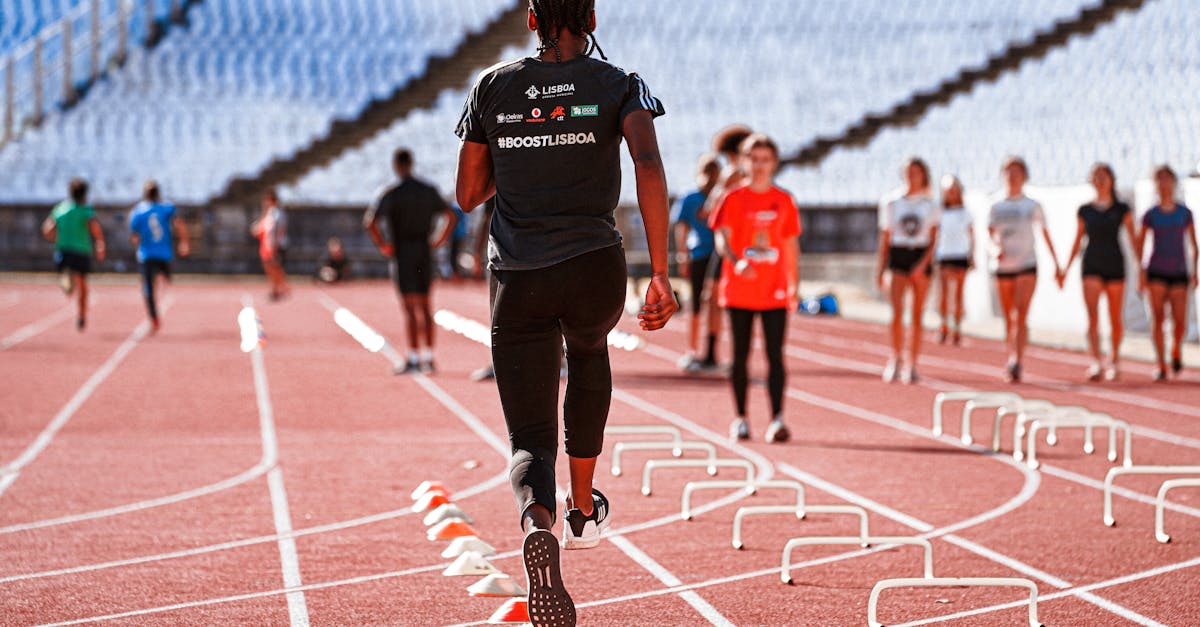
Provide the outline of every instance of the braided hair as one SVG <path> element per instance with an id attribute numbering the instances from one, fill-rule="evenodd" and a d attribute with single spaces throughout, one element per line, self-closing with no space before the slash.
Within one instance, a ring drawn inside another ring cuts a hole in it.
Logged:
<path id="1" fill-rule="evenodd" d="M 529 0 L 529 7 L 536 18 L 538 33 L 541 43 L 538 49 L 539 53 L 553 48 L 557 62 L 562 62 L 562 54 L 558 40 L 558 34 L 561 29 L 565 29 L 589 43 L 583 52 L 583 56 L 590 56 L 593 51 L 598 51 L 602 59 L 608 60 L 590 29 L 590 17 L 594 10 L 595 0 Z"/>

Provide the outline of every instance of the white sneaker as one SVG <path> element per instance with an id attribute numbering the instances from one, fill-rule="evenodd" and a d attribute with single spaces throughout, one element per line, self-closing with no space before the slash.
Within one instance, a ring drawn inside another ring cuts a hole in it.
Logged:
<path id="1" fill-rule="evenodd" d="M 896 379 L 898 366 L 896 360 L 893 359 L 888 361 L 882 373 L 882 380 L 887 383 L 893 383 Z"/>
<path id="2" fill-rule="evenodd" d="M 765 439 L 767 443 L 786 443 L 790 438 L 790 432 L 782 420 L 777 418 L 771 421 L 765 434 Z"/>
<path id="3" fill-rule="evenodd" d="M 591 515 L 583 515 L 580 509 L 574 507 L 568 511 L 564 523 L 563 548 L 569 550 L 593 548 L 599 544 L 602 532 L 607 528 L 609 521 L 610 506 L 606 497 L 599 490 L 592 488 L 593 510 Z"/>

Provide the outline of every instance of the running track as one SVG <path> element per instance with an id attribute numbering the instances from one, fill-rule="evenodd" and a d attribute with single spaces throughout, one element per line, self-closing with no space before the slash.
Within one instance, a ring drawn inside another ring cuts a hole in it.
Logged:
<path id="1" fill-rule="evenodd" d="M 260 285 L 181 284 L 169 292 L 163 332 L 146 338 L 139 292 L 132 285 L 100 284 L 87 333 L 78 335 L 61 293 L 48 283 L 0 285 L 0 599 L 0 625 L 104 621 L 133 624 L 479 624 L 499 602 L 469 597 L 464 590 L 474 579 L 442 577 L 441 543 L 430 543 L 407 495 L 423 479 L 447 482 L 483 537 L 502 552 L 492 563 L 521 580 L 519 536 L 505 474 L 505 431 L 493 385 L 468 381 L 467 374 L 488 361 L 487 349 L 468 337 L 440 329 L 437 375 L 396 378 L 386 357 L 366 350 L 334 323 L 330 308 L 345 307 L 400 347 L 403 333 L 394 295 L 383 282 L 324 289 L 302 287 L 284 304 L 265 304 Z M 1084 456 L 1079 433 L 1065 430 L 1057 448 L 1039 447 L 1040 472 L 928 433 L 932 396 L 943 389 L 998 389 L 1003 356 L 996 343 L 972 339 L 963 348 L 928 346 L 920 386 L 885 385 L 877 378 L 887 350 L 882 326 L 797 316 L 789 326 L 787 414 L 795 442 L 783 446 L 729 444 L 724 435 L 733 407 L 725 381 L 682 377 L 672 363 L 684 347 L 683 318 L 651 335 L 639 351 L 614 351 L 613 424 L 676 424 L 689 439 L 714 441 L 722 456 L 751 460 L 762 478 L 800 479 L 809 485 L 807 502 L 867 506 L 873 535 L 923 535 L 933 541 L 935 574 L 942 576 L 1020 576 L 1037 581 L 1046 625 L 1200 625 L 1200 490 L 1176 490 L 1166 520 L 1172 544 L 1154 542 L 1152 498 L 1162 477 L 1123 477 L 1115 504 L 1118 527 L 1102 525 L 1099 483 L 1110 466 L 1102 455 Z M 798 548 L 793 587 L 778 582 L 780 549 L 791 536 L 852 534 L 847 519 L 813 514 L 803 523 L 785 516 L 748 519 L 745 551 L 729 548 L 730 524 L 737 506 L 787 503 L 787 493 L 698 492 L 699 513 L 691 523 L 678 520 L 682 484 L 707 477 L 690 469 L 658 472 L 652 498 L 639 495 L 638 470 L 651 453 L 629 453 L 624 477 L 610 477 L 606 451 L 598 480 L 614 504 L 613 536 L 594 551 L 564 553 L 564 570 L 584 625 L 864 624 L 868 591 L 881 578 L 920 576 L 920 549 Z M 1195 373 L 1171 385 L 1151 384 L 1147 367 L 1128 364 L 1122 383 L 1082 386 L 1083 355 L 1040 349 L 1031 356 L 1021 394 L 1107 411 L 1136 425 L 1134 452 L 1138 464 L 1196 464 L 1200 459 L 1200 384 Z M 1018 592 L 991 589 L 938 589 L 887 592 L 880 617 L 889 626 L 947 614 L 960 625 L 1023 624 Z M 471 321 L 487 321 L 486 289 L 441 285 L 435 295 L 436 306 Z M 262 322 L 266 343 L 251 354 L 240 352 L 237 316 L 249 297 Z M 751 396 L 751 426 L 759 437 L 766 423 L 766 390 L 756 385 Z M 989 427 L 977 419 L 976 441 L 989 437 Z M 620 328 L 637 334 L 635 321 L 625 318 Z"/>

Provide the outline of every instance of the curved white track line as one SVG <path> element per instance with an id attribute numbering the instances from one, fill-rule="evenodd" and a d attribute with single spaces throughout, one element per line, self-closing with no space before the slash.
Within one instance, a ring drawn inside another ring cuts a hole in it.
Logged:
<path id="1" fill-rule="evenodd" d="M 0 353 L 24 342 L 69 319 L 74 314 L 75 308 L 67 306 L 22 327 L 0 340 Z"/>

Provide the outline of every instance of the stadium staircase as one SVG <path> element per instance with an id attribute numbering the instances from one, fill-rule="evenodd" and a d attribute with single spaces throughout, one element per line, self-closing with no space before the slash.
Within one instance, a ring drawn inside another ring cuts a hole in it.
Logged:
<path id="1" fill-rule="evenodd" d="M 955 96 L 970 92 L 981 83 L 995 80 L 1006 73 L 1014 71 L 1026 61 L 1043 57 L 1052 49 L 1065 45 L 1072 36 L 1090 34 L 1122 12 L 1141 8 L 1147 0 L 1104 0 L 1101 4 L 1083 10 L 1075 17 L 1058 21 L 1052 28 L 1035 36 L 1032 41 L 1015 43 L 1002 52 L 991 57 L 984 66 L 976 68 L 963 68 L 956 76 L 946 79 L 933 89 L 916 92 L 884 113 L 866 115 L 836 136 L 816 138 L 782 161 L 783 166 L 817 167 L 835 148 L 846 146 L 865 146 L 885 127 L 914 126 L 934 106 L 950 102 Z"/>
<path id="2" fill-rule="evenodd" d="M 299 180 L 312 169 L 328 164 L 345 152 L 357 147 L 414 110 L 433 106 L 442 91 L 463 86 L 466 77 L 497 62 L 501 51 L 508 46 L 524 43 L 530 36 L 526 27 L 527 3 L 521 0 L 498 16 L 482 31 L 469 35 L 450 55 L 431 59 L 427 70 L 422 76 L 399 87 L 389 97 L 371 102 L 356 119 L 333 121 L 327 133 L 290 156 L 276 159 L 255 175 L 235 178 L 211 202 L 215 206 L 252 204 L 269 188 Z"/>

